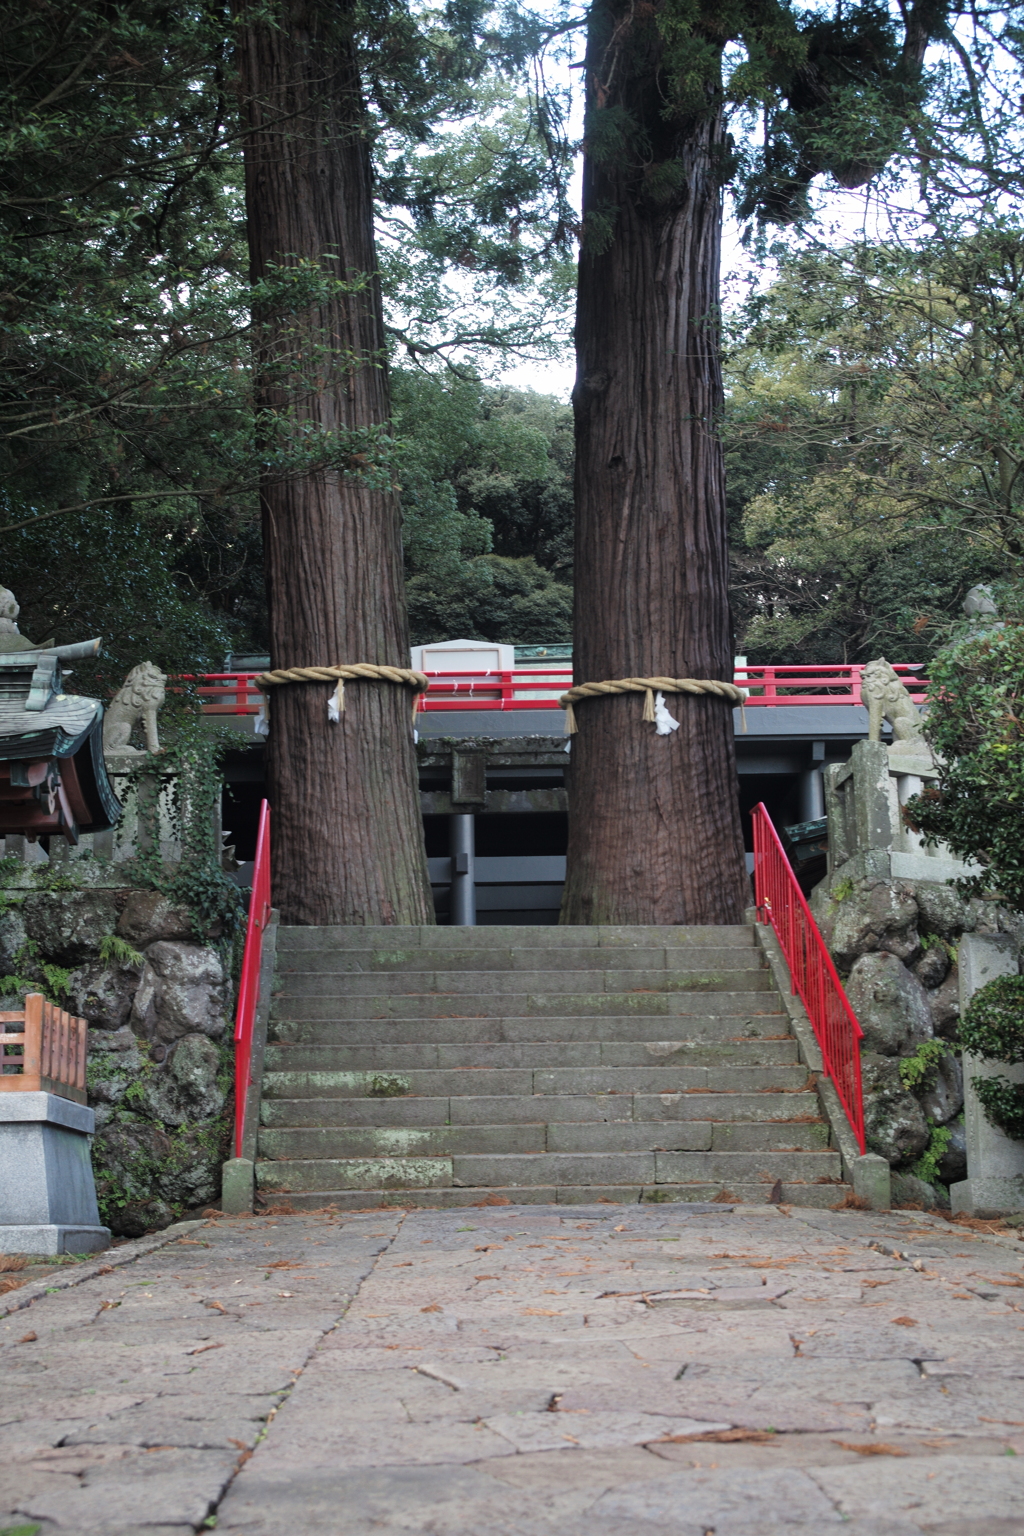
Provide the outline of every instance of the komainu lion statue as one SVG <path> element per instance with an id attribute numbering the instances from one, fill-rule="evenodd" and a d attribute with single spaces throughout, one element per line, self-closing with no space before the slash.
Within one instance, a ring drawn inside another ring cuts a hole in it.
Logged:
<path id="1" fill-rule="evenodd" d="M 157 713 L 165 701 L 167 677 L 152 662 L 143 662 L 132 669 L 107 708 L 103 728 L 103 752 L 118 752 L 139 753 L 140 749 L 133 748 L 130 744 L 131 733 L 136 723 L 141 721 L 144 731 L 147 751 L 153 754 L 160 751 L 157 729 Z"/>
<path id="2" fill-rule="evenodd" d="M 930 752 L 923 738 L 920 714 L 903 683 L 891 665 L 882 657 L 865 664 L 861 685 L 861 694 L 868 707 L 869 717 L 868 741 L 880 742 L 883 719 L 889 719 L 893 732 L 893 746 L 906 751 L 915 749 L 925 756 Z"/>

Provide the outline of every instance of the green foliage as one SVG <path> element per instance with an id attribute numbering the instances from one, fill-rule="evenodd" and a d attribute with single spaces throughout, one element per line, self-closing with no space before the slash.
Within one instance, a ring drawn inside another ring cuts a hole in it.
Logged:
<path id="1" fill-rule="evenodd" d="M 523 643 L 568 640 L 571 623 L 572 497 L 572 429 L 570 408 L 531 392 L 489 388 L 473 378 L 448 380 L 398 370 L 393 377 L 398 464 L 402 494 L 410 624 L 414 644 L 458 635 Z"/>
<path id="2" fill-rule="evenodd" d="M 52 1000 L 58 1000 L 68 993 L 68 983 L 73 971 L 73 967 L 63 967 L 49 962 L 39 961 L 38 966 Z"/>
<path id="3" fill-rule="evenodd" d="M 49 862 L 35 865 L 32 870 L 32 878 L 36 886 L 45 891 L 56 894 L 73 892 L 80 889 L 80 883 L 72 866 L 55 859 Z"/>
<path id="4" fill-rule="evenodd" d="M 40 959 L 38 942 L 27 938 L 14 956 L 14 962 L 18 969 L 17 973 L 0 978 L 0 992 L 43 991 L 50 1001 L 59 1004 L 68 989 L 68 982 L 73 970 Z"/>
<path id="5" fill-rule="evenodd" d="M 494 555 L 480 557 L 461 581 L 441 585 L 426 577 L 413 577 L 408 584 L 409 613 L 414 635 L 425 640 L 457 635 L 496 639 L 512 643 L 566 642 L 571 639 L 572 597 L 570 589 L 557 582 L 530 557 L 513 560 Z"/>
<path id="6" fill-rule="evenodd" d="M 132 875 L 141 883 L 164 894 L 172 904 L 190 912 L 194 938 L 201 943 L 214 942 L 229 969 L 232 965 L 236 940 L 244 925 L 244 908 L 239 888 L 223 870 L 214 829 L 223 789 L 220 761 L 224 751 L 238 748 L 238 736 L 229 730 L 210 731 L 194 700 L 180 696 L 176 704 L 162 713 L 162 728 L 166 745 L 158 756 L 142 758 L 129 776 L 130 786 L 140 798 L 140 819 L 154 821 L 155 808 L 147 803 L 148 781 L 158 774 L 170 774 L 172 786 L 171 811 L 172 830 L 182 849 L 179 863 L 166 867 L 160 856 L 155 835 L 150 850 L 139 853 L 133 862 Z"/>
<path id="7" fill-rule="evenodd" d="M 930 669 L 932 702 L 924 732 L 941 758 L 938 785 L 909 801 L 905 818 L 931 841 L 945 841 L 958 858 L 976 860 L 984 873 L 956 883 L 965 894 L 978 895 L 995 888 L 1003 902 L 1018 912 L 1024 910 L 1024 693 L 1024 623 L 1012 616 L 1002 628 L 967 636 L 938 653 Z"/>
<path id="8" fill-rule="evenodd" d="M 1024 976 L 1001 976 L 989 982 L 975 993 L 961 1019 L 959 1029 L 960 1043 L 965 1051 L 985 1059 L 1014 1064 L 1024 1061 Z M 1002 1075 L 972 1078 L 972 1086 L 991 1123 L 1013 1138 L 1024 1140 L 1024 1085 L 1012 1083 Z"/>
<path id="9" fill-rule="evenodd" d="M 105 1051 L 91 1055 L 87 1060 L 86 1071 L 87 1089 L 93 1089 L 102 1083 L 115 1081 L 124 1076 L 126 1069 L 120 1052 Z M 133 1078 L 122 1096 L 128 1105 L 139 1105 L 145 1097 L 146 1090 L 155 1069 L 148 1042 L 137 1038 L 136 1047 L 139 1057 L 138 1063 L 133 1065 Z"/>
<path id="10" fill-rule="evenodd" d="M 9 885 L 23 873 L 24 865 L 21 859 L 11 855 L 0 859 L 0 892 L 4 892 Z"/>
<path id="11" fill-rule="evenodd" d="M 728 106 L 757 129 L 737 149 L 722 144 L 712 164 L 721 181 L 737 180 L 739 217 L 787 225 L 807 215 L 810 182 L 825 172 L 846 189 L 867 183 L 903 146 L 912 123 L 919 136 L 926 83 L 921 69 L 926 43 L 946 33 L 946 6 L 940 2 L 915 10 L 900 29 L 896 13 L 868 0 L 834 12 L 747 0 L 700 7 L 691 0 L 671 0 L 645 11 L 608 0 L 591 6 L 588 21 L 587 102 L 583 133 L 595 168 L 639 204 L 648 200 L 648 183 L 655 181 L 658 207 L 670 198 L 678 210 L 686 195 L 686 180 L 676 166 L 705 141 L 703 132 Z"/>
<path id="12" fill-rule="evenodd" d="M 963 1049 L 973 1055 L 1012 1064 L 1024 1061 L 1024 976 L 1009 975 L 996 978 L 979 989 L 971 999 L 960 1021 L 959 1038 Z"/>
<path id="13" fill-rule="evenodd" d="M 928 1147 L 910 1170 L 915 1176 L 932 1185 L 942 1182 L 939 1167 L 942 1159 L 949 1147 L 952 1137 L 952 1133 L 948 1126 L 932 1126 Z"/>
<path id="14" fill-rule="evenodd" d="M 194 1165 L 197 1153 L 215 1161 L 223 1160 L 230 1136 L 230 1117 L 227 1110 L 214 1120 L 203 1124 L 187 1122 L 177 1128 L 144 1118 L 136 1108 L 116 1106 L 105 1125 L 124 1128 L 128 1135 L 120 1138 L 115 1157 L 108 1162 L 103 1138 L 94 1143 L 94 1163 L 97 1197 L 101 1220 L 115 1231 L 121 1230 L 123 1215 L 130 1207 L 146 1207 L 156 1200 L 168 1206 L 173 1216 L 179 1219 L 186 1211 L 180 1199 L 167 1199 L 164 1191 L 173 1186 L 176 1177 Z M 140 1105 L 146 1091 L 142 1081 L 129 1087 L 125 1095 L 126 1104 Z M 145 1134 L 132 1141 L 131 1128 L 153 1129 L 160 1134 L 159 1151 Z"/>
<path id="15" fill-rule="evenodd" d="M 101 939 L 99 950 L 99 959 L 106 964 L 135 968 L 140 968 L 144 962 L 144 956 L 126 941 L 116 934 L 108 934 Z"/>
<path id="16" fill-rule="evenodd" d="M 934 1081 L 943 1058 L 948 1054 L 948 1045 L 943 1041 L 936 1038 L 920 1043 L 912 1055 L 901 1060 L 899 1067 L 900 1081 L 906 1089 L 929 1087 Z"/>
<path id="17" fill-rule="evenodd" d="M 920 937 L 920 943 L 922 950 L 926 952 L 936 948 L 944 951 L 951 964 L 957 964 L 958 952 L 957 946 L 941 936 L 936 934 L 922 933 Z"/>
<path id="18" fill-rule="evenodd" d="M 972 1086 L 990 1122 L 1012 1139 L 1024 1140 L 1024 1085 L 1012 1083 L 1002 1075 L 986 1078 L 972 1077 Z"/>
<path id="19" fill-rule="evenodd" d="M 854 893 L 855 887 L 854 881 L 847 877 L 836 882 L 830 890 L 830 899 L 839 904 L 847 899 Z"/>
<path id="20" fill-rule="evenodd" d="M 369 281 L 340 276 L 332 253 L 271 269 L 256 288 L 249 287 L 234 19 L 227 8 L 173 10 L 149 0 L 110 12 L 53 0 L 19 13 L 0 36 L 0 92 L 4 181 L 0 201 L 0 581 L 16 590 L 23 604 L 22 629 L 34 640 L 105 635 L 105 657 L 78 667 L 75 689 L 113 692 L 128 667 L 147 657 L 171 672 L 218 670 L 227 649 L 263 650 L 267 643 L 256 488 L 261 474 L 297 477 L 322 468 L 388 485 L 405 468 L 385 422 L 361 432 L 293 432 L 293 406 L 328 377 L 337 385 L 366 362 L 311 343 L 318 307 L 330 292 Z M 555 151 L 556 102 L 531 106 L 522 68 L 537 27 L 512 17 L 504 30 L 479 6 L 454 4 L 432 11 L 364 0 L 354 13 L 370 139 L 376 156 L 383 281 L 394 344 L 417 361 L 493 356 L 503 348 L 549 355 L 564 347 L 572 282 L 564 152 Z M 418 568 L 455 550 L 456 564 L 488 550 L 487 527 L 410 469 L 410 542 Z M 281 339 L 281 408 L 254 418 L 250 359 L 270 321 Z"/>
<path id="21" fill-rule="evenodd" d="M 723 426 L 734 565 L 733 600 L 742 651 L 755 662 L 863 661 L 881 654 L 903 661 L 928 662 L 970 585 L 1005 574 L 1019 546 L 1021 486 L 1009 469 L 1023 448 L 1024 367 L 1014 338 L 1024 315 L 1024 293 L 1002 240 L 993 235 L 960 242 L 936 239 L 906 251 L 894 243 L 782 254 L 778 280 L 743 306 L 731 326 L 725 365 L 728 400 Z"/>

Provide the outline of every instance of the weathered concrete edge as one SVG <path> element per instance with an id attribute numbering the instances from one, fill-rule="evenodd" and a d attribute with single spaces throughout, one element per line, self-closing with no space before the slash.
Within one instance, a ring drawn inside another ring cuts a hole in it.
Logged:
<path id="1" fill-rule="evenodd" d="M 280 911 L 272 908 L 267 926 L 264 931 L 258 994 L 254 1018 L 250 1080 L 247 1092 L 244 1134 L 241 1157 L 230 1159 L 222 1165 L 222 1185 L 221 1206 L 225 1213 L 235 1215 L 253 1212 L 255 1192 L 255 1166 L 265 1053 L 272 999 L 273 982 L 276 965 L 276 950 L 280 920 Z"/>
<path id="2" fill-rule="evenodd" d="M 798 995 L 792 995 L 789 968 L 777 936 L 769 924 L 757 923 L 755 929 L 757 940 L 766 959 L 798 1046 L 801 1061 L 817 1076 L 816 1085 L 819 1101 L 830 1128 L 833 1144 L 840 1150 L 844 1177 L 853 1187 L 855 1195 L 868 1201 L 873 1210 L 889 1210 L 891 1203 L 891 1171 L 885 1159 L 873 1154 L 862 1155 L 833 1083 L 823 1075 L 823 1058 L 808 1015 Z"/>
<path id="3" fill-rule="evenodd" d="M 53 1292 L 70 1289 L 112 1269 L 122 1267 L 161 1248 L 192 1231 L 210 1225 L 209 1221 L 203 1219 L 176 1223 L 161 1231 L 105 1251 L 94 1260 L 68 1269 L 66 1273 L 54 1273 L 27 1285 L 0 1300 L 0 1318 L 8 1316 L 31 1305 L 35 1301 Z"/>

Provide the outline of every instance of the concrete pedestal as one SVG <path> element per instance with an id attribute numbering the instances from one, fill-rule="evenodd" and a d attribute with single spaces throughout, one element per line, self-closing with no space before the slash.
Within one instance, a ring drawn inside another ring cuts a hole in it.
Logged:
<path id="1" fill-rule="evenodd" d="M 110 1231 L 100 1224 L 88 1141 L 96 1123 L 93 1111 L 73 1101 L 43 1092 L 0 1093 L 0 1252 L 53 1255 L 102 1251 L 110 1245 Z"/>
<path id="2" fill-rule="evenodd" d="M 963 1062 L 968 1179 L 950 1186 L 951 1211 L 987 1218 L 1024 1210 L 1024 1143 L 1012 1139 L 990 1123 L 971 1083 L 974 1077 L 1004 1076 L 1012 1082 L 1024 1082 L 1024 1066 L 1013 1066 L 972 1056 L 964 1052 Z M 1012 937 L 1002 934 L 991 935 L 963 934 L 958 949 L 961 1016 L 976 991 L 998 976 L 1018 973 L 1018 965 Z"/>

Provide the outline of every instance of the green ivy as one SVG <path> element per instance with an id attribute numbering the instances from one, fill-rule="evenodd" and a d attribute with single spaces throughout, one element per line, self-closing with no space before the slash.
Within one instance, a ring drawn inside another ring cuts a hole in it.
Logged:
<path id="1" fill-rule="evenodd" d="M 197 699 L 180 695 L 160 719 L 168 744 L 159 754 L 142 756 L 127 780 L 138 797 L 142 781 L 157 774 L 170 779 L 172 832 L 181 845 L 181 860 L 175 865 L 164 864 L 155 845 L 131 861 L 131 874 L 139 884 L 158 891 L 190 914 L 195 941 L 214 944 L 226 966 L 234 970 L 236 939 L 244 929 L 244 906 L 239 888 L 221 868 L 221 853 L 214 830 L 223 789 L 221 759 L 226 751 L 239 749 L 238 734 L 226 728 L 214 729 L 200 711 Z M 145 817 L 145 808 L 140 806 L 140 819 Z"/>
<path id="2" fill-rule="evenodd" d="M 944 1040 L 932 1039 L 920 1043 L 912 1055 L 900 1061 L 899 1074 L 903 1087 L 909 1089 L 931 1086 L 937 1075 L 941 1061 L 948 1053 L 948 1045 Z"/>

